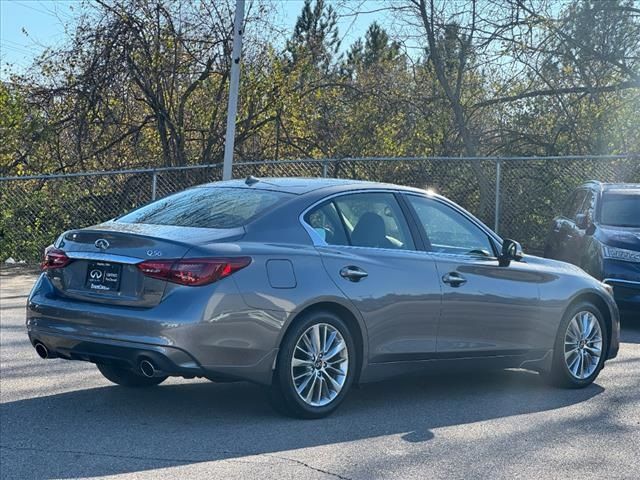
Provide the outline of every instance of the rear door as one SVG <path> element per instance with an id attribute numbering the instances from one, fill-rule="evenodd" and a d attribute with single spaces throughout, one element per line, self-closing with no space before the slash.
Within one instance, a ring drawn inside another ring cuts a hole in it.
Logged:
<path id="1" fill-rule="evenodd" d="M 317 246 L 328 274 L 340 289 L 354 304 L 364 317 L 369 339 L 369 363 L 427 359 L 435 352 L 441 295 L 435 263 L 432 258 L 417 250 L 418 239 L 411 231 L 404 212 L 393 191 L 369 191 L 340 195 L 319 205 L 306 214 L 305 220 L 317 235 Z"/>

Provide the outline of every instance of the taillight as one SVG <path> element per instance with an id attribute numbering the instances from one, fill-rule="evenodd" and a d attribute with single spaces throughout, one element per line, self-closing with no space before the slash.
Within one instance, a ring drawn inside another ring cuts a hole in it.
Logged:
<path id="1" fill-rule="evenodd" d="M 208 284 L 224 278 L 241 269 L 251 264 L 251 257 L 236 257 L 234 258 L 226 258 L 166 260 L 150 260 L 137 264 L 137 268 L 146 276 L 189 286 L 198 286 Z"/>
<path id="2" fill-rule="evenodd" d="M 45 249 L 43 262 L 41 264 L 41 269 L 46 270 L 56 268 L 62 268 L 69 264 L 71 260 L 64 251 L 51 246 Z"/>

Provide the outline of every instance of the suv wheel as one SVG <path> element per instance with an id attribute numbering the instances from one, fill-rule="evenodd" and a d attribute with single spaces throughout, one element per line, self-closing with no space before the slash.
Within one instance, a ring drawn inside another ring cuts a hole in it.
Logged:
<path id="1" fill-rule="evenodd" d="M 356 366 L 355 348 L 351 333 L 345 323 L 337 316 L 331 312 L 317 311 L 305 315 L 303 319 L 293 325 L 282 342 L 271 392 L 272 403 L 276 409 L 289 415 L 301 418 L 321 418 L 333 412 L 343 400 L 351 385 Z"/>
<path id="2" fill-rule="evenodd" d="M 598 375 L 604 363 L 606 351 L 606 328 L 603 316 L 599 309 L 590 303 L 586 302 L 575 306 L 567 312 L 560 326 L 555 345 L 551 376 L 553 383 L 559 386 L 567 388 L 582 388 L 592 383 Z"/>

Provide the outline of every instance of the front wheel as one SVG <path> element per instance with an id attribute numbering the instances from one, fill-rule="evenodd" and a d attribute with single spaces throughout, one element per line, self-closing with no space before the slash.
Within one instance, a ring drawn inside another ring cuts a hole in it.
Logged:
<path id="1" fill-rule="evenodd" d="M 568 311 L 560 326 L 556 340 L 551 375 L 552 384 L 566 388 L 581 388 L 590 384 L 595 380 L 603 366 L 605 358 L 606 344 L 606 328 L 603 315 L 597 307 L 590 303 L 586 302 L 575 306 Z"/>
<path id="2" fill-rule="evenodd" d="M 106 379 L 116 384 L 127 387 L 134 387 L 138 388 L 156 386 L 168 378 L 166 376 L 148 377 L 138 374 L 131 370 L 103 364 L 97 364 L 98 369 Z"/>
<path id="3" fill-rule="evenodd" d="M 307 314 L 292 326 L 282 343 L 278 358 L 277 366 L 271 391 L 271 399 L 276 409 L 289 415 L 301 418 L 321 418 L 333 412 L 343 400 L 351 385 L 357 364 L 353 339 L 349 329 L 342 319 L 330 312 L 319 311 Z"/>

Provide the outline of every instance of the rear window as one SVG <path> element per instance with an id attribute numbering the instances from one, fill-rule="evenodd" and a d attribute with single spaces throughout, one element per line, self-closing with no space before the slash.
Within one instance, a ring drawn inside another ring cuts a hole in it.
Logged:
<path id="1" fill-rule="evenodd" d="M 233 188 L 199 187 L 181 192 L 157 201 L 133 211 L 119 218 L 116 222 L 138 224 L 148 224 L 223 229 L 241 227 L 265 210 L 286 199 L 292 197 L 289 193 Z"/>

